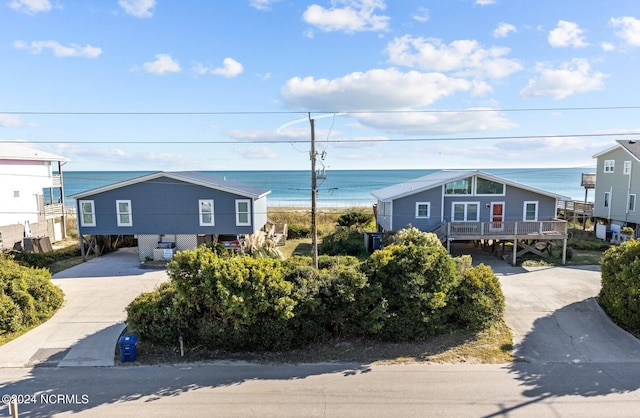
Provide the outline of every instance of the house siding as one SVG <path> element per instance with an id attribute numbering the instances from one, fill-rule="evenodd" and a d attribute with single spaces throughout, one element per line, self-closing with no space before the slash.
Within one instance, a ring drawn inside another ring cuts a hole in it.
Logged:
<path id="1" fill-rule="evenodd" d="M 409 224 L 422 231 L 430 231 L 437 227 L 442 221 L 442 187 L 435 187 L 437 188 L 418 192 L 412 195 L 400 198 L 393 201 L 393 230 L 399 230 L 405 228 Z M 425 202 L 430 204 L 430 214 L 429 218 L 416 218 L 416 202 Z"/>
<path id="2" fill-rule="evenodd" d="M 636 211 L 628 211 L 628 194 L 635 194 L 640 198 L 640 163 L 631 154 L 621 147 L 601 155 L 597 158 L 596 179 L 596 184 L 594 204 L 594 217 L 608 219 L 615 223 L 623 224 L 628 223 L 640 224 L 640 208 L 636 202 Z M 614 160 L 614 169 L 612 173 L 604 171 L 605 161 Z M 624 161 L 632 161 L 631 175 L 624 174 Z M 605 192 L 610 192 L 609 205 L 608 209 L 604 204 Z"/>
<path id="3" fill-rule="evenodd" d="M 462 195 L 447 195 L 443 197 L 444 190 L 442 185 L 392 200 L 392 215 L 385 214 L 380 210 L 384 202 L 378 200 L 378 212 L 377 221 L 380 228 L 386 230 L 399 230 L 409 225 L 413 226 L 423 231 L 431 231 L 438 227 L 442 222 L 449 222 L 453 220 L 452 211 L 454 202 L 479 203 L 479 221 L 491 221 L 491 203 L 503 203 L 503 222 L 524 221 L 524 202 L 537 202 L 538 206 L 537 215 L 537 220 L 551 220 L 556 218 L 556 198 L 514 186 L 505 184 L 504 194 L 498 195 L 478 195 L 474 194 Z M 426 218 L 416 218 L 416 202 L 427 202 L 430 206 L 430 216 Z"/>
<path id="4" fill-rule="evenodd" d="M 166 234 L 252 234 L 264 224 L 241 226 L 236 226 L 236 199 L 248 199 L 243 196 L 166 177 L 157 178 L 84 197 L 80 200 L 94 200 L 96 218 L 94 227 L 78 225 L 80 234 L 105 235 Z M 214 199 L 214 212 L 215 226 L 200 226 L 199 213 L 199 203 L 201 199 Z M 131 200 L 132 226 L 117 226 L 116 204 L 116 200 Z M 254 222 L 259 222 L 264 218 L 266 223 L 266 203 L 261 202 L 257 204 L 249 198 Z M 256 209 L 263 209 L 264 215 L 256 215 Z M 76 203 L 78 213 L 80 213 L 79 199 Z"/>

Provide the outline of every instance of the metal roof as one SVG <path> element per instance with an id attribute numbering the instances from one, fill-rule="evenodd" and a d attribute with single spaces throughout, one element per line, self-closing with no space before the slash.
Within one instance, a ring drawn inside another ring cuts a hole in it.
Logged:
<path id="1" fill-rule="evenodd" d="M 198 185 L 205 187 L 223 191 L 255 199 L 262 197 L 270 193 L 270 190 L 233 181 L 228 181 L 225 176 L 221 178 L 216 176 L 201 172 L 191 171 L 185 171 L 181 172 L 158 172 L 105 186 L 76 194 L 70 197 L 74 199 L 78 199 L 87 197 L 128 186 L 163 177 Z"/>
<path id="2" fill-rule="evenodd" d="M 459 180 L 476 175 L 487 179 L 547 196 L 553 197 L 564 200 L 570 200 L 570 197 L 560 195 L 496 176 L 477 170 L 442 170 L 418 178 L 377 190 L 371 193 L 375 197 L 380 201 L 388 201 L 393 200 L 407 196 L 423 191 L 439 187 L 450 182 Z"/>
<path id="3" fill-rule="evenodd" d="M 29 146 L 15 143 L 4 142 L 0 142 L 0 159 L 7 160 L 39 161 L 59 161 L 63 162 L 70 161 L 68 158 L 36 149 Z"/>

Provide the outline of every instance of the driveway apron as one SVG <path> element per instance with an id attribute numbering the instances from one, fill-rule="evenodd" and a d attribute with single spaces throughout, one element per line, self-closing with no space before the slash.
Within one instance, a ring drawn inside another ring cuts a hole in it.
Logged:
<path id="1" fill-rule="evenodd" d="M 119 336 L 126 327 L 126 307 L 139 293 L 151 291 L 168 278 L 165 270 L 140 270 L 136 248 L 125 248 L 110 254 L 93 259 L 54 275 L 51 281 L 65 292 L 65 301 L 63 307 L 48 321 L 16 339 L 0 347 L 0 367 L 65 366 L 113 366 L 115 350 Z"/>

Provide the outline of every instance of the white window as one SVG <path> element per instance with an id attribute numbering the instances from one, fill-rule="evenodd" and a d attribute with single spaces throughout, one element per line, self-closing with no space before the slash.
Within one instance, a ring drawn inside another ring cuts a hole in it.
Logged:
<path id="1" fill-rule="evenodd" d="M 80 210 L 80 222 L 81 226 L 90 227 L 96 226 L 96 222 L 94 204 L 94 200 L 79 200 Z"/>
<path id="2" fill-rule="evenodd" d="M 428 202 L 417 202 L 416 204 L 416 208 L 415 217 L 418 218 L 429 218 L 430 216 L 430 203 Z"/>
<path id="3" fill-rule="evenodd" d="M 624 163 L 623 170 L 623 174 L 625 175 L 629 175 L 631 174 L 632 162 L 630 161 L 625 161 Z"/>
<path id="4" fill-rule="evenodd" d="M 199 200 L 199 214 L 200 226 L 215 226 L 214 217 L 214 200 Z"/>
<path id="5" fill-rule="evenodd" d="M 615 164 L 615 160 L 605 160 L 604 163 L 604 173 L 614 173 Z"/>
<path id="6" fill-rule="evenodd" d="M 453 221 L 479 221 L 479 202 L 454 202 L 452 205 Z"/>
<path id="7" fill-rule="evenodd" d="M 636 201 L 636 194 L 630 194 L 629 197 L 628 206 L 628 210 L 631 211 L 635 211 Z"/>
<path id="8" fill-rule="evenodd" d="M 526 221 L 537 221 L 538 219 L 538 202 L 536 201 L 526 201 L 524 202 L 523 211 L 523 220 Z"/>
<path id="9" fill-rule="evenodd" d="M 133 226 L 132 222 L 131 201 L 129 200 L 116 200 L 117 218 L 117 226 Z"/>
<path id="10" fill-rule="evenodd" d="M 609 207 L 610 203 L 610 192 L 605 192 L 604 195 L 604 207 L 607 208 Z"/>
<path id="11" fill-rule="evenodd" d="M 250 200 L 238 199 L 240 200 L 236 200 L 236 226 L 251 226 L 251 218 L 250 214 L 251 202 Z"/>

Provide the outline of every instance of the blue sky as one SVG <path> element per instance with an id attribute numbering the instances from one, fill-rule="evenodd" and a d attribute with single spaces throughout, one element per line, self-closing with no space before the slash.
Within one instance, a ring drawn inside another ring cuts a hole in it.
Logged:
<path id="1" fill-rule="evenodd" d="M 0 141 L 23 141 L 70 158 L 66 170 L 257 170 L 308 169 L 309 163 L 310 114 L 315 120 L 315 135 L 327 169 L 567 167 L 594 166 L 592 155 L 640 132 L 640 82 L 640 6 L 637 0 L 535 0 L 312 0 L 189 0 L 0 0 Z"/>

